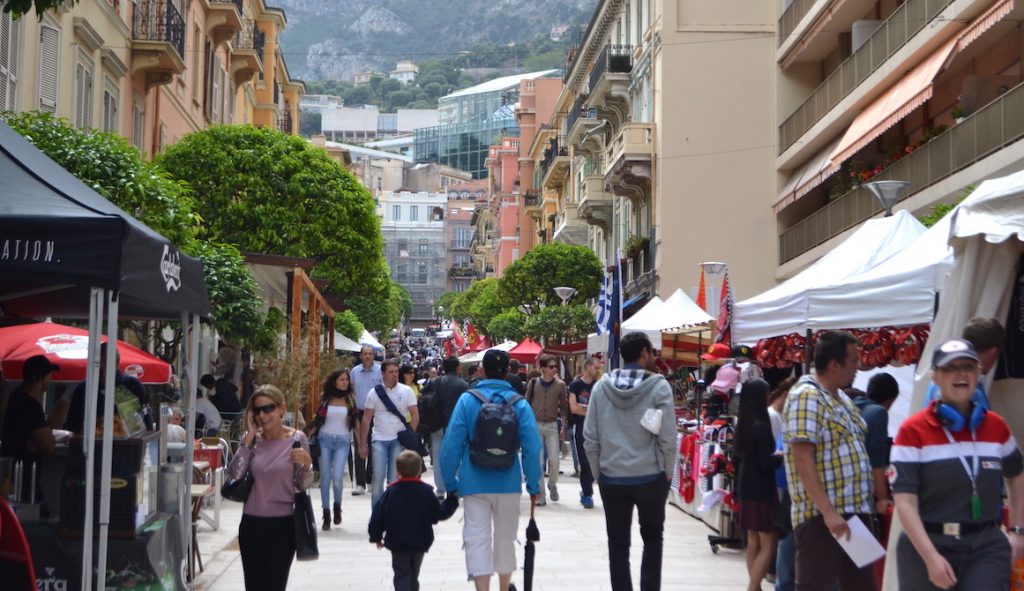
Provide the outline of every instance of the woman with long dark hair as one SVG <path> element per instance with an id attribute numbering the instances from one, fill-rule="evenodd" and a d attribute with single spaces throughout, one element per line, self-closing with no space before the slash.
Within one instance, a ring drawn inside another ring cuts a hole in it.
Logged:
<path id="1" fill-rule="evenodd" d="M 417 399 L 419 398 L 421 391 L 421 386 L 416 382 L 417 372 L 414 366 L 410 364 L 402 364 L 399 371 L 399 382 L 406 385 L 412 389 Z"/>
<path id="2" fill-rule="evenodd" d="M 329 531 L 331 522 L 330 499 L 332 487 L 334 493 L 333 514 L 333 524 L 340 525 L 342 521 L 342 504 L 344 472 L 350 451 L 351 433 L 358 433 L 356 416 L 357 412 L 353 387 L 348 369 L 337 369 L 330 373 L 324 381 L 320 405 L 309 429 L 309 437 L 316 436 L 320 449 L 319 467 L 320 471 L 320 487 L 323 516 L 322 530 Z"/>
<path id="3" fill-rule="evenodd" d="M 776 447 L 767 408 L 768 383 L 760 379 L 752 379 L 744 384 L 742 388 L 735 438 L 735 454 L 739 464 L 736 497 L 740 503 L 739 526 L 747 532 L 746 555 L 746 564 L 749 576 L 748 591 L 758 591 L 773 559 L 778 540 L 774 525 L 774 507 L 777 500 L 774 471 L 781 463 L 781 458 L 775 451 Z"/>

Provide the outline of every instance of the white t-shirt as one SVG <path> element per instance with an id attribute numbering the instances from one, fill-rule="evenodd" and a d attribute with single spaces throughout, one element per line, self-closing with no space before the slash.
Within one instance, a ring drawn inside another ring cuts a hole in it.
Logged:
<path id="1" fill-rule="evenodd" d="M 348 417 L 348 406 L 341 406 L 327 405 L 327 414 L 323 425 L 320 429 L 318 433 L 341 436 L 349 436 Z"/>
<path id="2" fill-rule="evenodd" d="M 368 394 L 365 405 L 365 409 L 374 411 L 371 441 L 390 441 L 396 439 L 399 432 L 405 429 L 402 421 L 384 405 L 378 397 L 376 389 L 372 389 Z M 384 388 L 398 412 L 408 416 L 408 408 L 417 405 L 415 394 L 411 388 L 399 382 L 393 389 Z"/>
<path id="3" fill-rule="evenodd" d="M 773 438 L 777 441 L 782 431 L 784 423 L 784 420 L 781 414 L 773 407 L 769 405 L 768 410 Z"/>
<path id="4" fill-rule="evenodd" d="M 196 410 L 206 418 L 206 429 L 219 429 L 222 419 L 221 415 L 213 403 L 204 397 L 197 397 L 196 404 Z"/>

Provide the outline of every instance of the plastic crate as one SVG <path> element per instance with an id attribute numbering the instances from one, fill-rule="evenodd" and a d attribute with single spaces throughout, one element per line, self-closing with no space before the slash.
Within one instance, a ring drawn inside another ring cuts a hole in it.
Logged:
<path id="1" fill-rule="evenodd" d="M 138 507 L 142 501 L 139 474 L 113 474 L 111 479 L 109 532 L 111 536 L 123 538 L 134 538 L 135 534 Z M 86 484 L 84 476 L 75 474 L 64 474 L 61 485 L 61 499 L 60 520 L 61 534 L 70 537 L 81 537 L 83 532 L 85 517 Z M 100 497 L 99 476 L 96 477 L 93 514 L 95 523 L 99 522 L 99 501 Z"/>

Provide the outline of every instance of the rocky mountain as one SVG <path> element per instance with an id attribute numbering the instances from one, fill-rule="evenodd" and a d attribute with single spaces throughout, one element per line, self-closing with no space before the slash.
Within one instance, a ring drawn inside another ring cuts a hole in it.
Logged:
<path id="1" fill-rule="evenodd" d="M 387 72 L 393 69 L 396 61 L 406 59 L 418 62 L 452 56 L 482 43 L 505 45 L 531 39 L 564 25 L 575 26 L 587 24 L 597 0 L 274 0 L 272 4 L 286 11 L 288 23 L 282 39 L 282 48 L 292 76 L 308 80 L 325 79 L 351 79 L 355 73 L 370 70 Z M 473 55 L 466 55 L 467 67 L 476 66 Z"/>

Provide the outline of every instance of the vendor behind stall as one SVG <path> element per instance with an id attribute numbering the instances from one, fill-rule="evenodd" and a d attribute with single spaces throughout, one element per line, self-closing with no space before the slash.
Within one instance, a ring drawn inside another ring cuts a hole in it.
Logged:
<path id="1" fill-rule="evenodd" d="M 83 431 L 83 426 L 85 419 L 85 410 L 86 384 L 83 380 L 76 387 L 72 394 L 67 416 L 63 428 L 80 435 Z M 117 370 L 115 374 L 115 387 L 124 389 L 135 395 L 139 402 L 139 409 L 143 408 L 147 401 L 144 387 L 139 379 L 132 376 L 128 376 Z M 97 416 L 102 418 L 105 401 L 104 388 L 106 369 L 106 346 L 102 346 L 100 356 L 99 391 L 97 399 Z M 120 355 L 117 354 L 117 365 L 120 365 Z"/>
<path id="2" fill-rule="evenodd" d="M 49 454 L 53 452 L 55 444 L 52 429 L 48 426 L 41 401 L 50 383 L 50 374 L 59 370 L 59 366 L 52 363 L 43 355 L 37 355 L 26 359 L 23 365 L 23 383 L 10 394 L 0 436 L 0 456 L 10 457 L 23 462 L 24 485 L 22 494 L 26 496 L 30 486 L 30 474 L 34 465 L 41 454 Z"/>

